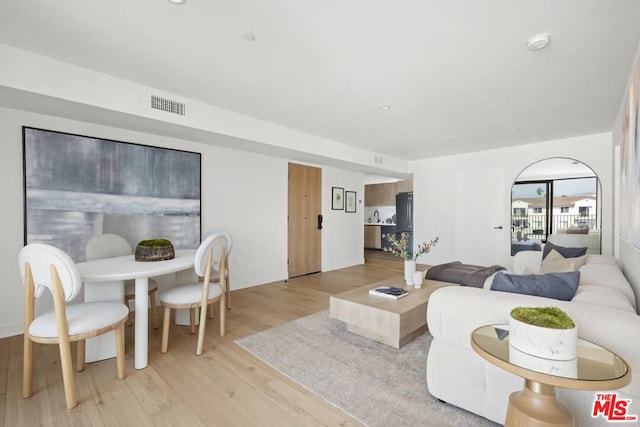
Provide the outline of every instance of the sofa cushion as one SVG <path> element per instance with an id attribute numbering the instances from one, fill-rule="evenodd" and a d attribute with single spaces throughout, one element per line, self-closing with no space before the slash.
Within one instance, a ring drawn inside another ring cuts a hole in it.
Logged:
<path id="1" fill-rule="evenodd" d="M 586 262 L 586 255 L 575 257 L 565 258 L 561 253 L 554 249 L 552 249 L 548 255 L 542 260 L 540 270 L 541 273 L 566 272 L 578 271 Z"/>
<path id="2" fill-rule="evenodd" d="M 593 254 L 587 254 L 586 264 L 603 264 L 608 265 L 622 269 L 622 265 L 619 260 L 609 255 Z"/>
<path id="3" fill-rule="evenodd" d="M 547 240 L 547 243 L 544 245 L 542 257 L 543 260 L 548 256 L 551 250 L 555 250 L 560 253 L 563 257 L 567 258 L 584 256 L 587 251 L 587 247 L 566 247 L 555 245 Z"/>
<path id="4" fill-rule="evenodd" d="M 635 314 L 634 304 L 632 304 L 627 296 L 623 293 L 608 287 L 589 285 L 585 285 L 581 283 L 571 301 L 576 302 L 606 307 L 626 311 Z"/>
<path id="5" fill-rule="evenodd" d="M 491 289 L 492 290 L 538 296 L 567 301 L 571 300 L 574 296 L 578 287 L 580 278 L 580 271 L 575 272 L 517 275 L 498 272 L 495 277 Z"/>
<path id="6" fill-rule="evenodd" d="M 596 286 L 616 291 L 624 295 L 635 311 L 636 307 L 635 295 L 629 283 L 620 269 L 613 264 L 599 263 L 595 263 L 590 261 L 580 268 L 581 275 L 580 282 L 580 286 Z M 588 303 L 608 306 L 610 302 L 605 298 L 601 298 Z"/>

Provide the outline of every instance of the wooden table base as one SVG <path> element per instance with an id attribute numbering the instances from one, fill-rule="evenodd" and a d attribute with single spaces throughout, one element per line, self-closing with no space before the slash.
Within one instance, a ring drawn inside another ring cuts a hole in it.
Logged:
<path id="1" fill-rule="evenodd" d="M 505 427 L 519 427 L 523 426 L 532 427 L 574 427 L 573 415 L 555 399 L 555 387 L 530 380 L 526 380 L 522 391 L 511 393 L 505 422 Z"/>

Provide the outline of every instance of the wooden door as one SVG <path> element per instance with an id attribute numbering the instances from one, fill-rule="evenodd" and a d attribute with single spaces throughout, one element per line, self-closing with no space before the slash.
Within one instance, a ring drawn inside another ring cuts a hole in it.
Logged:
<path id="1" fill-rule="evenodd" d="M 318 216 L 322 214 L 321 205 L 321 169 L 319 168 L 289 163 L 288 192 L 288 268 L 289 278 L 321 271 L 321 231 L 318 227 Z"/>
<path id="2" fill-rule="evenodd" d="M 505 261 L 505 250 L 508 245 L 507 240 L 510 233 L 510 228 L 505 220 L 505 204 L 510 201 L 504 190 L 504 168 L 488 168 L 475 170 L 458 172 L 457 179 L 456 214 L 457 259 L 465 263 L 487 266 L 495 264 L 503 265 Z"/>

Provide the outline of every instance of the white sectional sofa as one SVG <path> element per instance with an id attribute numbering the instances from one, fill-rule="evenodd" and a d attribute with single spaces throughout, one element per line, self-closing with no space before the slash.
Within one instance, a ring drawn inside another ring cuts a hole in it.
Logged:
<path id="1" fill-rule="evenodd" d="M 510 310 L 518 306 L 556 306 L 567 312 L 577 324 L 579 337 L 601 345 L 618 354 L 630 365 L 633 375 L 629 385 L 617 391 L 620 398 L 632 399 L 628 413 L 640 416 L 640 316 L 637 315 L 633 290 L 613 258 L 602 255 L 586 255 L 586 262 L 580 269 L 580 284 L 572 301 L 562 301 L 548 298 L 489 290 L 490 284 L 488 279 L 484 289 L 459 286 L 442 288 L 433 293 L 428 302 L 427 319 L 429 330 L 433 337 L 427 360 L 426 378 L 429 391 L 436 398 L 499 423 L 504 423 L 509 394 L 522 389 L 523 379 L 494 366 L 477 355 L 470 346 L 470 334 L 477 327 L 489 324 L 507 324 Z M 595 392 L 578 391 L 556 388 L 557 399 L 574 414 L 575 426 L 610 425 L 601 417 L 595 419 L 591 417 Z M 517 253 L 514 259 L 514 270 L 517 274 L 540 266 L 542 252 L 526 251 Z"/>

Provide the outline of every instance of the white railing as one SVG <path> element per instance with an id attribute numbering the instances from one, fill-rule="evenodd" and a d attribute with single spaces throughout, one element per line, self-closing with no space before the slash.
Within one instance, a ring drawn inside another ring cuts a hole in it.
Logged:
<path id="1" fill-rule="evenodd" d="M 519 231 L 521 238 L 534 239 L 544 239 L 549 234 L 546 229 L 547 216 L 543 214 L 539 215 L 512 216 L 512 235 L 516 236 Z M 590 229 L 597 229 L 597 219 L 596 215 L 565 214 L 559 214 L 557 215 L 552 215 L 552 230 L 555 231 L 562 229 L 578 227 L 586 227 Z"/>

